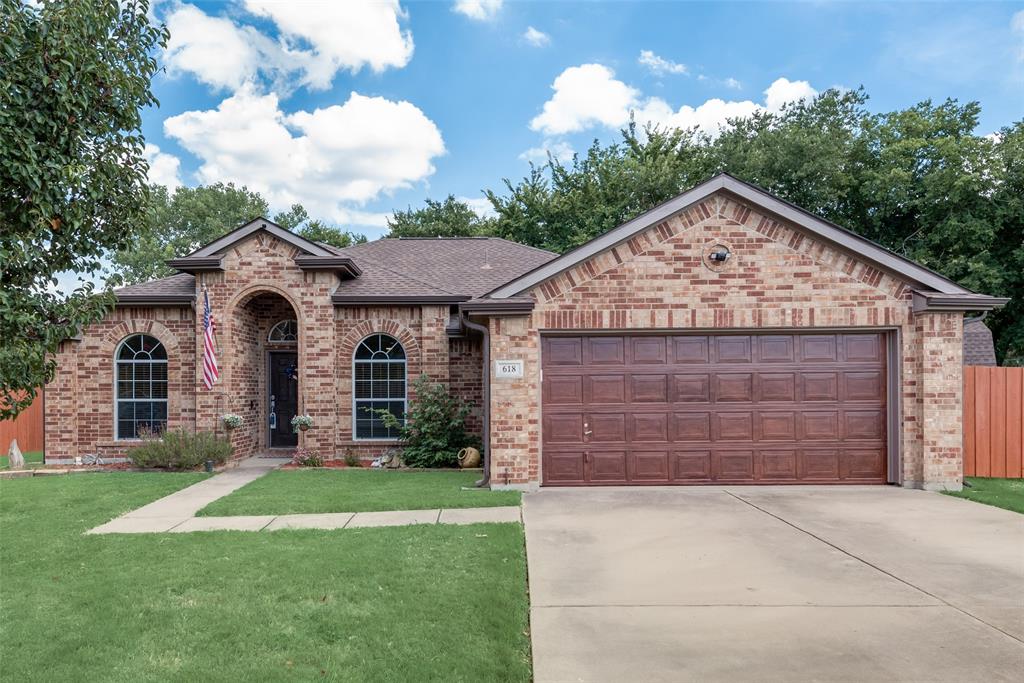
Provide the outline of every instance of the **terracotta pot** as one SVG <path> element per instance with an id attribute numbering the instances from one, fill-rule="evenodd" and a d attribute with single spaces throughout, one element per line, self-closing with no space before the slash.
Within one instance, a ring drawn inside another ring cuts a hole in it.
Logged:
<path id="1" fill-rule="evenodd" d="M 308 430 L 309 429 L 309 425 L 303 424 L 299 424 L 301 425 L 298 425 L 299 430 L 304 432 Z"/>
<path id="2" fill-rule="evenodd" d="M 475 468 L 480 466 L 481 458 L 481 453 L 475 448 L 467 447 L 460 450 L 458 454 L 458 460 L 461 468 Z"/>

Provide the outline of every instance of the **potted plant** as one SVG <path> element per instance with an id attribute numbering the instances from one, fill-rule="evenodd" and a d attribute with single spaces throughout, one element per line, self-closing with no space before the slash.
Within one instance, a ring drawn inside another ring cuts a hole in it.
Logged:
<path id="1" fill-rule="evenodd" d="M 313 418 L 308 415 L 295 415 L 291 421 L 292 430 L 304 431 L 308 430 L 313 424 Z"/>
<path id="2" fill-rule="evenodd" d="M 243 422 L 243 419 L 240 415 L 229 413 L 222 416 L 223 423 L 228 430 L 232 430 L 241 426 Z"/>

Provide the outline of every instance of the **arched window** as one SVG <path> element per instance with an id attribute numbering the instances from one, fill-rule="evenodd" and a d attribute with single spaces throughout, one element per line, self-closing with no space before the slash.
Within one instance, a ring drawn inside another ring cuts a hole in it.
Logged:
<path id="1" fill-rule="evenodd" d="M 382 334 L 376 334 L 368 337 L 359 344 L 354 354 L 353 364 L 355 439 L 393 439 L 398 437 L 397 430 L 387 428 L 380 416 L 373 411 L 384 409 L 404 421 L 407 404 L 406 387 L 406 357 L 404 349 L 395 338 Z"/>
<path id="2" fill-rule="evenodd" d="M 296 343 L 298 331 L 297 321 L 293 319 L 289 320 L 283 320 L 274 325 L 271 329 L 268 335 L 268 342 L 275 343 Z"/>
<path id="3" fill-rule="evenodd" d="M 139 334 L 123 339 L 116 352 L 116 439 L 138 438 L 148 433 L 157 433 L 165 431 L 167 420 L 168 374 L 167 353 L 162 344 L 153 337 Z"/>

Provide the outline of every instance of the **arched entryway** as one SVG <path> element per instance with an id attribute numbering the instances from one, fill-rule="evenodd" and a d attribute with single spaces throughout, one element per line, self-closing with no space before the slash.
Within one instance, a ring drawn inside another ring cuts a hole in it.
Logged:
<path id="1" fill-rule="evenodd" d="M 232 435 L 237 455 L 247 455 L 279 449 L 294 449 L 298 444 L 298 436 L 291 427 L 291 418 L 302 412 L 300 386 L 300 360 L 301 329 L 296 309 L 281 293 L 261 290 L 246 295 L 239 300 L 232 310 L 232 404 L 243 417 L 243 426 Z"/>

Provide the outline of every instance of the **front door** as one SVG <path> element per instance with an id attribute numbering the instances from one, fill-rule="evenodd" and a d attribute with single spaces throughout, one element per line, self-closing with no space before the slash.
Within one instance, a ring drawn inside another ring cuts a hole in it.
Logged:
<path id="1" fill-rule="evenodd" d="M 276 448 L 296 447 L 298 442 L 298 435 L 292 430 L 291 421 L 296 414 L 298 407 L 298 386 L 297 353 L 293 351 L 277 351 L 269 353 L 269 402 L 268 411 L 270 438 L 270 446 Z"/>

